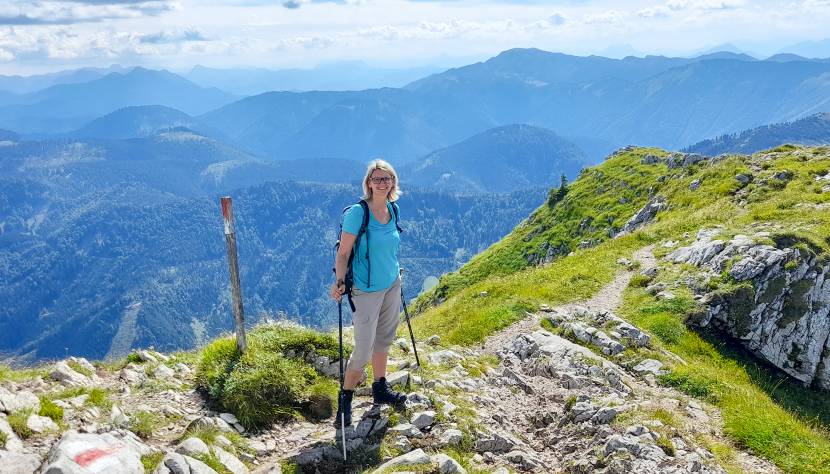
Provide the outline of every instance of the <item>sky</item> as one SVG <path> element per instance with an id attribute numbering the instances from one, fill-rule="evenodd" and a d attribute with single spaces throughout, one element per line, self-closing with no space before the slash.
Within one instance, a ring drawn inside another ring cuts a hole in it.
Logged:
<path id="1" fill-rule="evenodd" d="M 686 57 L 728 44 L 757 56 L 766 57 L 799 42 L 820 42 L 830 36 L 830 0 L 755 1 L 741 0 L 640 0 L 632 1 L 578 0 L 547 1 L 537 0 L 83 0 L 0 0 L 0 74 L 35 74 L 79 67 L 112 65 L 158 67 L 184 71 L 197 64 L 213 67 L 309 68 L 322 63 L 360 60 L 379 67 L 448 66 L 483 60 L 511 47 L 531 47 L 580 55 L 596 54 L 612 57 L 652 54 Z"/>

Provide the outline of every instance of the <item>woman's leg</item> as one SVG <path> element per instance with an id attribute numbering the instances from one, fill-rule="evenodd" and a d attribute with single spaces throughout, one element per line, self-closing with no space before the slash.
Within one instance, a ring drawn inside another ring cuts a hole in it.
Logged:
<path id="1" fill-rule="evenodd" d="M 371 362 L 372 364 L 374 381 L 378 381 L 381 377 L 382 378 L 386 376 L 386 372 L 388 356 L 388 352 L 374 352 L 372 355 Z"/>
<path id="2" fill-rule="evenodd" d="M 382 308 L 384 296 L 382 292 L 374 292 L 370 293 L 355 291 L 353 297 L 356 309 L 353 315 L 354 331 L 354 348 L 350 357 L 345 371 L 344 384 L 344 390 L 353 390 L 359 382 L 363 374 L 363 369 L 370 359 L 375 343 L 378 321 L 378 316 Z"/>

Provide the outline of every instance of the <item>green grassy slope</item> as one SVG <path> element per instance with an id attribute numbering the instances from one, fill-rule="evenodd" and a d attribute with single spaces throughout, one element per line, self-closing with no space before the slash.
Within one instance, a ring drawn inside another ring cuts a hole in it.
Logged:
<path id="1" fill-rule="evenodd" d="M 698 229 L 721 225 L 721 237 L 768 232 L 768 237 L 756 237 L 771 244 L 804 246 L 826 258 L 830 249 L 830 191 L 823 190 L 829 183 L 815 179 L 830 172 L 830 147 L 783 146 L 750 156 L 738 155 L 671 169 L 664 163 L 648 165 L 640 162 L 644 155 L 667 156 L 667 152 L 639 147 L 618 152 L 601 165 L 586 171 L 562 193 L 552 190 L 551 199 L 509 235 L 454 273 L 444 276 L 436 288 L 420 296 L 413 306 L 421 313 L 413 322 L 418 337 L 440 334 L 445 344 L 474 344 L 543 303 L 552 305 L 585 298 L 610 281 L 618 270 L 617 259 L 649 244 L 654 244 L 658 258 L 672 250 L 659 244 L 671 240 L 683 245 L 692 242 Z M 655 335 L 655 357 L 661 348 L 672 350 L 688 362 L 684 365 L 666 360 L 674 372 L 662 381 L 717 405 L 723 413 L 724 429 L 734 443 L 769 459 L 786 472 L 830 472 L 830 394 L 801 387 L 716 334 L 703 333 L 685 325 L 685 319 L 697 309 L 690 292 L 682 288 L 693 269 L 661 262 L 662 276 L 670 283 L 680 283 L 679 298 L 671 304 L 659 302 L 637 285 L 626 290 L 621 315 Z M 608 237 L 649 200 L 650 195 L 666 196 L 669 208 L 658 214 L 654 222 L 631 235 L 616 239 Z M 562 256 L 543 266 L 532 265 L 552 246 Z M 727 467 L 734 460 L 728 449 L 720 451 L 720 459 Z M 750 184 L 742 184 L 735 176 L 742 173 L 754 176 Z M 593 241 L 594 248 L 578 250 L 581 241 Z M 701 185 L 694 191 L 689 187 L 696 179 Z"/>

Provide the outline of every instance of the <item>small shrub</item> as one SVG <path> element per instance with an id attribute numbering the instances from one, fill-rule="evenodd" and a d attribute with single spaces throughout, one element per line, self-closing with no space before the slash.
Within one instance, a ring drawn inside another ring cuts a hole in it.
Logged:
<path id="1" fill-rule="evenodd" d="M 148 454 L 141 456 L 141 461 L 146 473 L 150 473 L 154 472 L 161 462 L 164 457 L 164 452 L 157 452 L 159 453 Z"/>
<path id="2" fill-rule="evenodd" d="M 196 370 L 195 379 L 198 388 L 204 390 L 213 399 L 221 399 L 224 389 L 225 381 L 233 369 L 239 359 L 239 355 L 236 348 L 236 341 L 232 338 L 223 338 L 214 341 L 203 349 L 199 363 Z"/>
<path id="3" fill-rule="evenodd" d="M 95 406 L 105 411 L 109 411 L 112 407 L 113 403 L 109 396 L 107 390 L 100 388 L 94 388 L 89 391 L 89 396 L 84 404 L 91 406 Z"/>
<path id="4" fill-rule="evenodd" d="M 13 412 L 8 415 L 7 421 L 14 432 L 18 437 L 25 440 L 31 437 L 34 433 L 27 425 L 27 420 L 32 413 L 32 409 L 26 409 Z"/>
<path id="5" fill-rule="evenodd" d="M 574 405 L 576 402 L 576 396 L 572 395 L 566 399 L 564 409 L 565 407 L 565 411 L 569 411 Z"/>
<path id="6" fill-rule="evenodd" d="M 787 270 L 795 270 L 798 266 L 798 264 L 796 260 L 788 260 L 784 265 L 784 269 Z"/>
<path id="7" fill-rule="evenodd" d="M 673 457 L 675 456 L 675 449 L 672 442 L 667 436 L 663 435 L 658 438 L 655 442 L 664 452 L 667 455 Z"/>
<path id="8" fill-rule="evenodd" d="M 161 424 L 161 417 L 156 413 L 145 411 L 141 411 L 131 415 L 129 429 L 134 433 L 143 439 L 148 439 L 152 436 L 154 432 Z"/>
<path id="9" fill-rule="evenodd" d="M 126 358 L 127 363 L 137 363 L 139 364 L 144 363 L 144 360 L 140 357 L 138 353 L 134 352 L 129 353 Z"/>
<path id="10" fill-rule="evenodd" d="M 8 436 L 5 432 L 1 431 L 0 432 L 0 448 L 5 448 L 6 443 L 8 439 Z"/>
<path id="11" fill-rule="evenodd" d="M 717 382 L 710 379 L 703 375 L 692 373 L 688 373 L 671 372 L 671 373 L 659 376 L 658 379 L 661 384 L 675 388 L 691 396 L 702 399 L 707 399 L 715 402 L 717 398 Z"/>
<path id="12" fill-rule="evenodd" d="M 646 287 L 651 282 L 651 278 L 647 276 L 641 274 L 637 274 L 632 277 L 629 283 L 629 286 L 634 287 Z"/>
<path id="13" fill-rule="evenodd" d="M 221 394 L 221 401 L 225 408 L 233 412 L 245 427 L 254 428 L 279 420 L 285 420 L 294 417 L 299 411 L 299 401 L 305 397 L 305 387 L 311 386 L 318 376 L 313 369 L 301 363 L 287 359 L 280 354 L 265 352 L 247 351 L 228 376 Z"/>
<path id="14" fill-rule="evenodd" d="M 57 423 L 62 422 L 64 417 L 64 410 L 48 398 L 44 397 L 40 397 L 40 404 L 41 406 L 38 415 L 50 418 Z"/>

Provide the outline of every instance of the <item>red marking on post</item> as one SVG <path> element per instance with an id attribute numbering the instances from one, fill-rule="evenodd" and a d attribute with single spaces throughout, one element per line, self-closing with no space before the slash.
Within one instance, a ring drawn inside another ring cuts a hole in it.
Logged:
<path id="1" fill-rule="evenodd" d="M 225 220 L 228 220 L 230 217 L 230 209 L 231 201 L 229 197 L 221 197 L 222 214 Z"/>
<path id="2" fill-rule="evenodd" d="M 124 445 L 119 443 L 119 444 L 110 446 L 103 448 L 93 448 L 80 453 L 74 457 L 74 461 L 82 467 L 86 467 L 102 457 L 108 456 L 120 450 Z"/>

